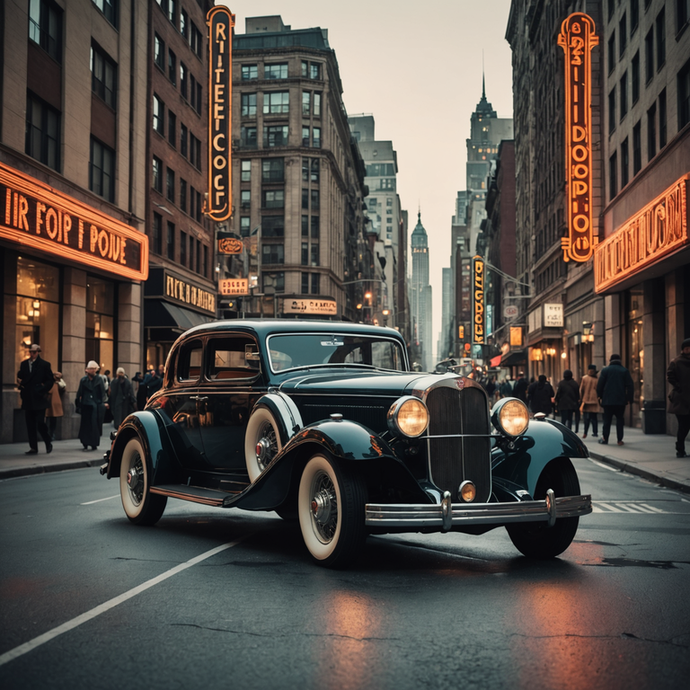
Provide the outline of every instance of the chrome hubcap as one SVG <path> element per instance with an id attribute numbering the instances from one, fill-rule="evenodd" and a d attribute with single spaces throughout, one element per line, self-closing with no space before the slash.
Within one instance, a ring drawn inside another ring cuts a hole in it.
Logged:
<path id="1" fill-rule="evenodd" d="M 260 427 L 258 435 L 259 437 L 256 444 L 255 451 L 258 466 L 262 472 L 271 462 L 278 450 L 276 435 L 272 425 L 267 422 Z"/>
<path id="2" fill-rule="evenodd" d="M 129 491 L 133 501 L 138 504 L 140 503 L 143 497 L 144 481 L 143 472 L 144 470 L 141 458 L 138 454 L 133 460 L 126 475 L 126 479 Z"/>
<path id="3" fill-rule="evenodd" d="M 333 483 L 328 475 L 323 472 L 321 472 L 315 476 L 312 485 L 312 498 L 310 504 L 312 518 L 315 529 L 321 540 L 327 543 L 331 541 L 337 528 L 338 512 L 337 497 Z"/>

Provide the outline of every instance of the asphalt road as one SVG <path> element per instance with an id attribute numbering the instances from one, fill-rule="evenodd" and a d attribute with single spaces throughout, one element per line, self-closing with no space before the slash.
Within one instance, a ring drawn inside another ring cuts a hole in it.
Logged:
<path id="1" fill-rule="evenodd" d="M 0 481 L 0 686 L 5 690 L 37 688 L 240 688 L 244 689 L 455 688 L 687 688 L 690 669 L 690 502 L 682 495 L 587 460 L 577 460 L 583 492 L 593 493 L 596 512 L 582 519 L 576 541 L 559 560 L 532 563 L 517 553 L 502 527 L 481 537 L 454 534 L 370 537 L 358 565 L 346 571 L 329 571 L 311 564 L 296 527 L 271 514 L 226 511 L 171 500 L 161 521 L 153 528 L 132 527 L 124 517 L 116 480 L 106 481 L 95 468 Z"/>

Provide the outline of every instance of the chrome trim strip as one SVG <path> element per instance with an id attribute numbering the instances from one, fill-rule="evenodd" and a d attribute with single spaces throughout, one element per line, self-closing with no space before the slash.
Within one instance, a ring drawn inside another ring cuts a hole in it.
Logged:
<path id="1" fill-rule="evenodd" d="M 548 504 L 550 496 L 543 500 L 514 502 L 510 503 L 460 504 L 450 505 L 450 527 L 446 527 L 448 516 L 443 516 L 447 505 L 442 504 L 366 504 L 365 509 L 365 525 L 371 527 L 402 528 L 412 532 L 416 528 L 436 528 L 440 531 L 446 531 L 456 526 L 480 524 L 503 524 L 525 522 L 551 521 L 559 518 L 584 516 L 592 512 L 591 495 L 559 497 L 552 501 L 550 509 Z"/>

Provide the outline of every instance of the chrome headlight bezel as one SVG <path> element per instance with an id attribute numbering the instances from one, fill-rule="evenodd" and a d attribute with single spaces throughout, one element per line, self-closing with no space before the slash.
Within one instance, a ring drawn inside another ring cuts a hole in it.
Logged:
<path id="1" fill-rule="evenodd" d="M 429 422 L 429 412 L 427 407 L 422 400 L 414 396 L 407 395 L 400 398 L 393 403 L 389 409 L 387 415 L 387 423 L 389 431 L 394 435 L 399 437 L 402 436 L 408 438 L 418 438 L 427 430 Z M 404 429 L 405 423 L 400 421 L 400 414 L 404 407 L 409 404 L 421 407 L 417 408 L 425 415 L 425 421 L 421 430 L 417 433 L 410 433 Z"/>
<path id="2" fill-rule="evenodd" d="M 529 412 L 525 403 L 517 398 L 507 397 L 498 401 L 493 407 L 491 411 L 491 421 L 494 427 L 502 434 L 510 438 L 516 438 L 523 435 L 527 430 L 529 423 Z M 516 426 L 510 421 L 520 417 L 524 418 L 524 424 Z"/>

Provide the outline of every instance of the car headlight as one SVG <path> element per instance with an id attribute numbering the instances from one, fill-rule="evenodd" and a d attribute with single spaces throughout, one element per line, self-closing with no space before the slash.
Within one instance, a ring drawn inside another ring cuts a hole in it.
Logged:
<path id="1" fill-rule="evenodd" d="M 515 398 L 505 398 L 498 401 L 491 410 L 491 420 L 494 426 L 501 432 L 510 437 L 516 437 L 521 435 L 526 431 L 529 421 L 529 415 L 527 407 L 525 403 Z"/>
<path id="2" fill-rule="evenodd" d="M 389 430 L 395 435 L 403 435 L 409 437 L 415 438 L 419 436 L 426 430 L 429 420 L 429 413 L 427 407 L 420 399 L 410 396 L 404 396 L 396 401 L 389 409 L 387 419 Z"/>

